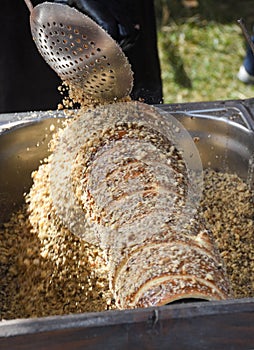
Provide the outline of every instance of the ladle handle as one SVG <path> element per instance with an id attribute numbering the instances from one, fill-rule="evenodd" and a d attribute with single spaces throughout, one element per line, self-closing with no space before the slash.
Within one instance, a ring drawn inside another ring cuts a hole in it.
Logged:
<path id="1" fill-rule="evenodd" d="M 24 0 L 30 12 L 31 13 L 33 9 L 33 5 L 31 1 L 29 0 Z"/>

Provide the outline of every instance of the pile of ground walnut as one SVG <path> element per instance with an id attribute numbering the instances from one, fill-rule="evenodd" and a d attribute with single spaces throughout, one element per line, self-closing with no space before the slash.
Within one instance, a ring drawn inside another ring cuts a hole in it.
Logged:
<path id="1" fill-rule="evenodd" d="M 26 197 L 26 203 L 22 209 L 13 215 L 12 219 L 1 227 L 0 254 L 0 276 L 1 280 L 0 299 L 0 319 L 26 318 L 94 311 L 101 311 L 115 308 L 113 299 L 108 287 L 107 270 L 102 252 L 97 248 L 88 244 L 72 234 L 69 230 L 62 226 L 55 215 L 49 194 L 48 175 L 48 165 L 43 163 L 33 175 L 34 184 L 30 192 Z M 236 299 L 237 298 L 254 296 L 254 216 L 253 195 L 249 190 L 247 185 L 235 175 L 217 173 L 211 170 L 207 170 L 204 175 L 204 193 L 201 205 L 200 216 L 207 222 L 215 237 L 220 251 L 226 265 Z"/>

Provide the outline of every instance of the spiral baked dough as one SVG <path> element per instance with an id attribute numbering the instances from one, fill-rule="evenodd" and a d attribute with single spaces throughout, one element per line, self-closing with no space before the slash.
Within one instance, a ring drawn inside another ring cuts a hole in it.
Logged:
<path id="1" fill-rule="evenodd" d="M 179 299 L 194 298 L 212 300 L 229 298 L 231 294 L 228 279 L 220 257 L 212 237 L 207 230 L 194 220 L 202 185 L 202 169 L 197 150 L 189 135 L 184 129 L 172 116 L 166 115 L 155 108 L 138 102 L 128 102 L 101 107 L 86 113 L 70 126 L 62 135 L 53 157 L 51 173 L 51 184 L 53 201 L 59 216 L 74 232 L 92 243 L 99 244 L 106 254 L 109 266 L 109 279 L 111 288 L 119 308 L 145 307 L 165 304 Z M 81 224 L 87 221 L 91 225 L 93 234 L 87 238 Z"/>

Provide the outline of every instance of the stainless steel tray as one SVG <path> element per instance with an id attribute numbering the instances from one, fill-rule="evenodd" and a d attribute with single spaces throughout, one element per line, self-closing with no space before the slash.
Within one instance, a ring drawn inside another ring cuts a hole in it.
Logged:
<path id="1" fill-rule="evenodd" d="M 96 349 L 134 349 L 138 348 L 161 349 L 217 349 L 230 350 L 254 349 L 254 299 L 244 299 L 205 303 L 194 303 L 183 305 L 171 305 L 155 308 L 120 311 L 113 311 L 41 318 L 37 319 L 16 320 L 0 322 L 0 349 L 7 349 Z M 158 106 L 173 114 L 187 129 L 196 141 L 200 153 L 204 168 L 209 167 L 218 170 L 236 173 L 253 185 L 254 126 L 253 109 L 254 103 L 251 99 L 243 101 L 225 101 Z M 51 137 L 50 128 L 52 124 L 56 126 L 63 117 L 63 112 L 48 111 L 0 115 L 0 223 L 6 221 L 12 212 L 20 206 L 23 201 L 23 193 L 28 191 L 31 184 L 31 172 L 39 166 L 41 159 L 48 155 L 48 143 Z"/>

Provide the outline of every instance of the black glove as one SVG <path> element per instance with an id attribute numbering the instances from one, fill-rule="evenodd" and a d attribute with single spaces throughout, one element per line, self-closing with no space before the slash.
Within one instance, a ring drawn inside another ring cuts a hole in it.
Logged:
<path id="1" fill-rule="evenodd" d="M 132 18 L 130 6 L 128 6 L 128 1 L 114 0 L 55 0 L 52 2 L 58 3 L 62 3 L 67 4 L 76 8 L 91 18 L 99 25 L 111 35 L 113 39 L 117 41 L 124 51 L 128 51 L 135 43 L 138 37 L 139 33 L 139 24 Z"/>

